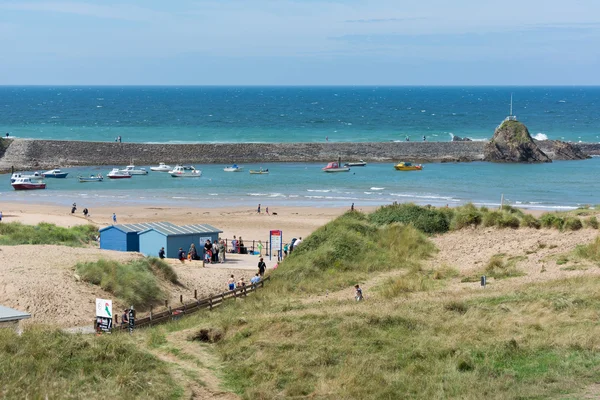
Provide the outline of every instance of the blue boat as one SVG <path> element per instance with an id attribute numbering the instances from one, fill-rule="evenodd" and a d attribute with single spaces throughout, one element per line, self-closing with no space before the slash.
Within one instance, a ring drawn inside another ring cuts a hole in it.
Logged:
<path id="1" fill-rule="evenodd" d="M 59 169 L 53 169 L 42 173 L 42 176 L 45 178 L 66 178 L 68 174 L 68 172 L 63 172 Z"/>

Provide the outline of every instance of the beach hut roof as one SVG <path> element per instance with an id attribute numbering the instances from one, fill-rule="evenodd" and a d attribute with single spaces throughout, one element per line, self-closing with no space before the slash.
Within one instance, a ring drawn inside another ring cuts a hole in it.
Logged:
<path id="1" fill-rule="evenodd" d="M 30 318 L 30 314 L 23 312 L 7 307 L 0 305 L 0 322 L 16 321 L 28 318 Z"/>
<path id="2" fill-rule="evenodd" d="M 104 228 L 100 229 L 100 233 L 111 228 L 117 229 L 125 233 L 136 232 L 141 232 L 149 229 L 156 226 L 175 226 L 174 224 L 167 222 L 154 222 L 150 223 L 125 224 L 110 225 Z"/>
<path id="3" fill-rule="evenodd" d="M 154 230 L 166 236 L 174 236 L 194 234 L 221 233 L 224 232 L 208 224 L 195 224 L 182 226 L 178 226 L 170 223 L 159 223 L 145 230 L 138 233 L 139 234 L 146 232 L 150 230 Z"/>

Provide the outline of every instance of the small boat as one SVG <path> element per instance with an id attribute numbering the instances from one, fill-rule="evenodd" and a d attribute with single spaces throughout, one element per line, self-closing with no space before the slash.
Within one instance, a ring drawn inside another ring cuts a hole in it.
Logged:
<path id="1" fill-rule="evenodd" d="M 329 162 L 326 167 L 325 167 L 321 169 L 325 172 L 331 173 L 336 172 L 348 172 L 350 171 L 350 167 L 342 166 L 337 162 Z"/>
<path id="2" fill-rule="evenodd" d="M 68 174 L 68 172 L 63 172 L 59 169 L 53 169 L 42 173 L 41 175 L 45 178 L 66 178 Z"/>
<path id="3" fill-rule="evenodd" d="M 42 189 L 46 189 L 46 183 L 38 180 L 33 181 L 29 178 L 25 177 L 21 177 L 14 180 L 11 184 L 15 190 L 29 190 Z"/>
<path id="4" fill-rule="evenodd" d="M 249 173 L 252 174 L 269 174 L 269 170 L 267 169 L 263 170 L 261 167 L 260 170 L 250 170 Z"/>
<path id="5" fill-rule="evenodd" d="M 195 167 L 191 166 L 182 166 L 178 165 L 171 171 L 169 171 L 169 174 L 173 177 L 181 177 L 179 178 L 188 177 L 201 177 L 202 173 L 200 170 L 196 170 Z"/>
<path id="6" fill-rule="evenodd" d="M 347 167 L 354 167 L 365 166 L 367 165 L 366 161 L 365 163 L 362 159 L 357 162 L 353 162 L 345 163 L 344 166 Z"/>
<path id="7" fill-rule="evenodd" d="M 107 174 L 108 178 L 113 179 L 121 179 L 130 178 L 133 176 L 128 172 L 126 172 L 117 168 L 115 168 Z"/>
<path id="8" fill-rule="evenodd" d="M 19 173 L 13 173 L 11 176 L 11 183 L 14 183 L 17 179 L 22 178 L 27 178 L 33 181 L 39 180 L 43 180 L 43 176 L 37 171 L 36 170 L 33 174 Z"/>
<path id="9" fill-rule="evenodd" d="M 243 169 L 244 168 L 237 165 L 238 164 L 233 164 L 233 165 L 229 167 L 225 167 L 224 170 L 226 172 L 241 172 Z"/>
<path id="10" fill-rule="evenodd" d="M 100 174 L 96 175 L 90 175 L 90 177 L 86 177 L 80 176 L 78 178 L 80 183 L 89 182 L 102 182 L 103 180 L 103 176 Z"/>
<path id="11" fill-rule="evenodd" d="M 130 174 L 131 175 L 147 175 L 148 173 L 148 171 L 144 168 L 143 168 L 135 169 L 137 168 L 133 165 L 127 165 L 125 169 L 119 170 L 122 172 L 126 172 Z"/>
<path id="12" fill-rule="evenodd" d="M 153 167 L 150 168 L 151 171 L 160 172 L 170 172 L 172 169 L 172 167 L 161 162 L 160 164 L 159 162 L 159 166 Z"/>
<path id="13" fill-rule="evenodd" d="M 422 170 L 423 166 L 420 164 L 413 164 L 409 162 L 401 162 L 396 165 L 393 167 L 397 170 L 404 171 L 411 171 Z"/>

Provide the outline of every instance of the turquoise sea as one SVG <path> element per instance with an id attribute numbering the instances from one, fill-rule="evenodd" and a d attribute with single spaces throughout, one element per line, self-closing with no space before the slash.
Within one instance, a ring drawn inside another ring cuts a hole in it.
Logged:
<path id="1" fill-rule="evenodd" d="M 126 142 L 184 143 L 189 142 L 262 142 L 369 141 L 412 140 L 449 141 L 453 134 L 479 140 L 491 137 L 494 129 L 508 113 L 511 93 L 514 99 L 514 112 L 535 137 L 590 142 L 600 142 L 600 88 L 592 87 L 443 87 L 66 87 L 0 87 L 0 131 L 19 138 L 112 141 L 119 135 Z M 65 169 L 71 173 L 66 180 L 48 180 L 48 190 L 17 193 L 10 187 L 8 175 L 0 175 L 0 201 L 44 202 L 68 205 L 75 201 L 82 206 L 129 204 L 194 205 L 201 207 L 240 206 L 295 206 L 360 206 L 412 201 L 422 204 L 455 205 L 471 201 L 481 205 L 497 205 L 502 194 L 512 204 L 527 208 L 567 209 L 586 204 L 600 203 L 599 193 L 600 159 L 536 165 L 509 165 L 482 163 L 427 164 L 422 172 L 397 172 L 390 163 L 353 168 L 350 173 L 328 174 L 321 172 L 322 165 L 297 163 L 246 165 L 244 173 L 225 173 L 222 165 L 195 165 L 204 172 L 199 179 L 177 179 L 158 172 L 125 180 L 81 184 L 75 177 L 100 172 L 106 175 L 111 166 Z M 262 167 L 271 170 L 270 175 L 249 175 L 247 169 Z"/>

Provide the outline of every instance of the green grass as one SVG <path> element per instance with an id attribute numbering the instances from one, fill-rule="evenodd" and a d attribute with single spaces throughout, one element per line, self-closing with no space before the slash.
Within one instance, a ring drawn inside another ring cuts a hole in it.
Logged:
<path id="1" fill-rule="evenodd" d="M 69 228 L 59 227 L 53 224 L 47 223 L 41 223 L 37 225 L 25 225 L 18 222 L 0 223 L 0 245 L 22 245 L 26 244 L 39 245 L 43 244 L 58 245 L 63 245 L 77 247 L 96 243 L 96 237 L 98 234 L 98 229 L 92 225 L 80 225 Z"/>
<path id="2" fill-rule="evenodd" d="M 105 335 L 101 336 L 68 334 L 54 329 L 39 327 L 26 328 L 21 336 L 9 329 L 0 329 L 0 397 L 8 399 L 32 399 L 85 398 L 94 399 L 124 397 L 135 399 L 170 399 L 179 398 L 184 392 L 171 379 L 167 365 L 146 352 L 139 350 L 130 335 Z"/>
<path id="3" fill-rule="evenodd" d="M 496 279 L 501 279 L 520 276 L 525 275 L 523 272 L 517 269 L 517 263 L 527 258 L 523 256 L 509 257 L 508 258 L 503 254 L 496 254 L 490 258 L 486 266 L 484 271 L 485 275 L 492 277 Z"/>
<path id="4" fill-rule="evenodd" d="M 94 262 L 80 263 L 76 264 L 76 271 L 84 281 L 94 284 L 111 293 L 129 305 L 144 308 L 164 299 L 164 294 L 159 286 L 159 277 L 177 283 L 177 276 L 170 266 L 161 260 L 152 257 L 133 261 L 123 264 L 116 261 L 103 259 Z"/>
<path id="5" fill-rule="evenodd" d="M 596 263 L 600 263 L 600 235 L 592 243 L 585 245 L 581 245 L 577 246 L 574 252 L 576 256 L 580 257 L 580 258 L 592 261 Z"/>

